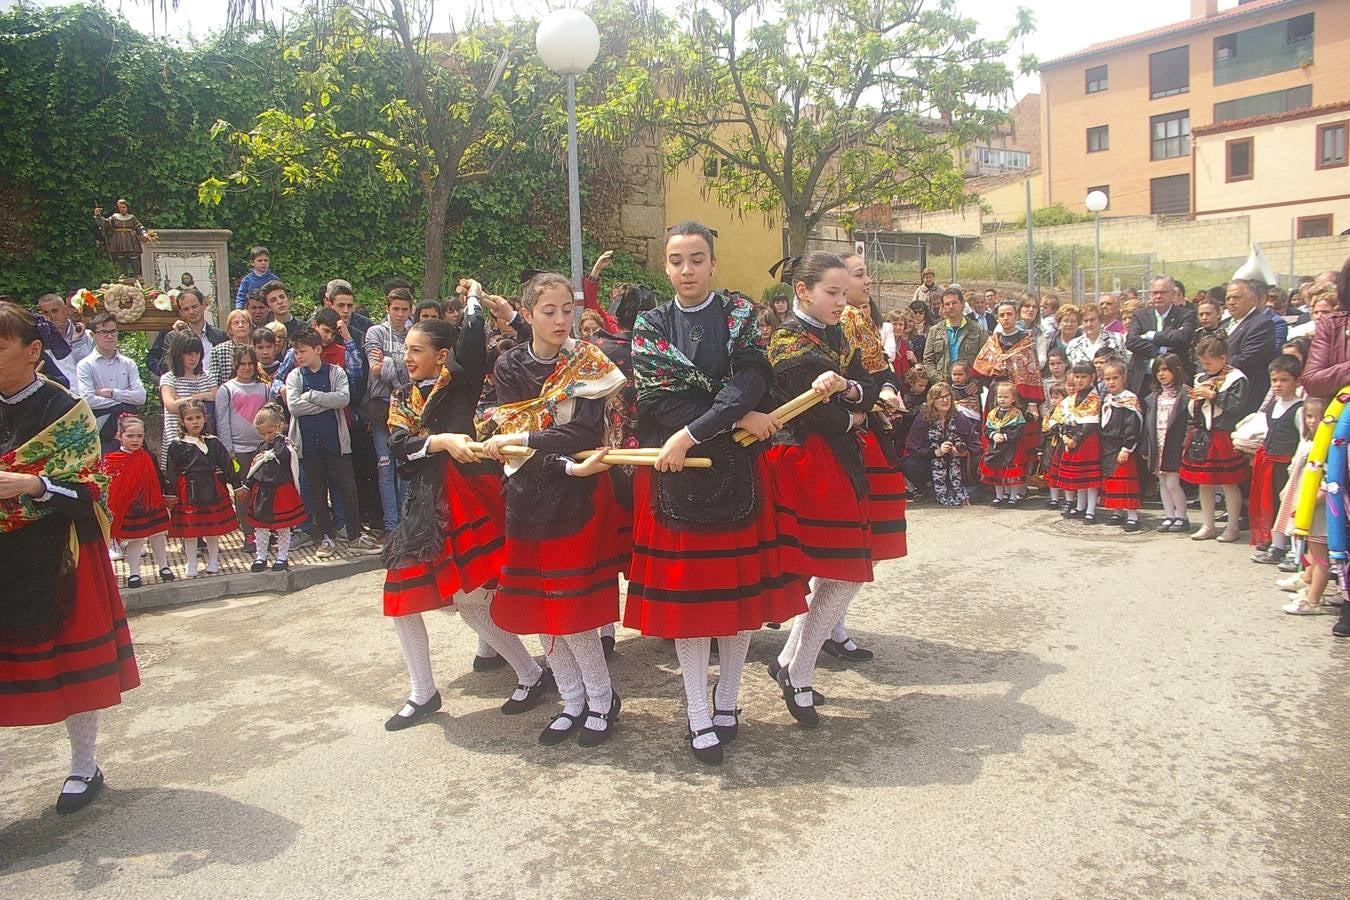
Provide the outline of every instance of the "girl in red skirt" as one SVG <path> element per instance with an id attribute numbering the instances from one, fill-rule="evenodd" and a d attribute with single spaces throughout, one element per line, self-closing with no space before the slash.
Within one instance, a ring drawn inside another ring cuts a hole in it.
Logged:
<path id="1" fill-rule="evenodd" d="M 1049 497 L 1046 502 L 1046 509 L 1069 509 L 1068 492 L 1062 489 L 1059 472 L 1061 455 L 1063 451 L 1061 432 L 1062 428 L 1062 404 L 1068 392 L 1066 387 L 1061 384 L 1050 387 L 1048 391 L 1048 414 L 1041 419 L 1041 455 L 1043 462 L 1043 472 Z"/>
<path id="2" fill-rule="evenodd" d="M 1023 435 L 1028 425 L 1019 407 L 1016 388 L 1011 382 L 1001 381 L 995 384 L 996 403 L 986 416 L 983 431 L 983 452 L 980 464 L 981 480 L 995 489 L 991 507 L 1015 506 L 1017 491 L 1023 486 L 1024 472 L 1019 451 Z"/>
<path id="3" fill-rule="evenodd" d="M 1242 508 L 1241 484 L 1248 476 L 1249 468 L 1245 457 L 1233 447 L 1231 433 L 1241 416 L 1249 385 L 1243 372 L 1227 365 L 1227 344 L 1221 337 L 1208 335 L 1197 341 L 1195 350 L 1198 362 L 1203 370 L 1188 394 L 1190 425 L 1184 444 L 1180 471 L 1182 480 L 1199 485 L 1203 526 L 1192 535 L 1193 540 L 1219 539 L 1224 542 L 1237 541 L 1240 531 L 1240 512 Z M 1222 487 L 1230 522 L 1220 536 L 1215 527 L 1216 487 Z"/>
<path id="4" fill-rule="evenodd" d="M 233 532 L 239 526 L 233 507 L 233 495 L 227 485 L 241 490 L 241 479 L 228 452 L 218 438 L 206 433 L 206 414 L 204 405 L 195 399 L 181 402 L 179 409 L 182 434 L 167 446 L 166 479 L 177 499 L 171 514 L 170 534 L 175 537 L 192 539 L 204 538 L 207 549 L 206 575 L 219 574 L 219 537 Z M 198 557 L 185 540 L 186 576 L 194 579 L 198 574 Z"/>
<path id="5" fill-rule="evenodd" d="M 55 805 L 58 813 L 72 813 L 86 806 L 101 790 L 104 780 L 94 756 L 100 710 L 119 704 L 122 694 L 140 683 L 125 614 L 107 551 L 108 516 L 102 500 L 109 479 L 99 472 L 99 430 L 90 406 L 59 386 L 35 375 L 44 350 L 33 314 L 14 304 L 0 301 L 0 502 L 0 675 L 0 727 L 65 723 L 71 746 L 71 766 Z"/>
<path id="6" fill-rule="evenodd" d="M 1266 436 L 1253 459 L 1251 489 L 1248 504 L 1248 515 L 1251 531 L 1251 542 L 1259 551 L 1252 559 L 1257 563 L 1272 564 L 1282 562 L 1289 548 L 1288 536 L 1273 529 L 1279 499 L 1288 480 L 1290 463 L 1297 448 L 1302 429 L 1302 400 L 1298 395 L 1298 380 L 1303 368 L 1299 357 L 1283 353 L 1270 362 L 1268 369 L 1270 377 L 1272 398 L 1263 413 L 1267 424 Z"/>
<path id="7" fill-rule="evenodd" d="M 805 581 L 783 571 L 762 441 L 743 448 L 731 439 L 731 429 L 742 426 L 763 440 L 781 427 L 767 412 L 771 373 L 759 334 L 753 305 L 743 296 L 709 291 L 715 265 L 713 234 L 699 223 L 685 222 L 672 227 L 666 242 L 666 271 L 677 296 L 640 316 L 633 332 L 633 362 L 639 410 L 638 435 L 642 445 L 663 447 L 655 468 L 638 467 L 634 485 L 634 539 L 624 623 L 648 636 L 673 639 L 686 695 L 689 746 L 697 761 L 717 765 L 738 733 L 741 678 L 753 632 L 769 621 L 783 622 L 805 610 Z M 709 701 L 709 667 L 713 637 L 718 644 L 719 676 Z M 715 460 L 712 469 L 683 469 L 689 451 Z"/>
<path id="8" fill-rule="evenodd" d="M 564 706 L 539 736 L 541 744 L 554 745 L 575 734 L 581 746 L 594 747 L 608 740 L 620 710 L 619 696 L 613 691 L 598 629 L 618 620 L 618 575 L 622 561 L 619 528 L 622 518 L 609 477 L 589 478 L 609 469 L 601 452 L 578 464 L 569 456 L 604 445 L 605 404 L 627 382 L 622 373 L 596 346 L 569 337 L 574 302 L 569 281 L 559 274 L 543 273 L 532 277 L 523 290 L 522 305 L 533 336 L 500 357 L 493 372 L 498 406 L 487 409 L 478 418 L 487 456 L 506 463 L 506 549 L 500 584 L 491 608 L 492 620 L 507 632 L 540 634 Z M 527 446 L 529 455 L 504 457 L 506 446 Z"/>
<path id="9" fill-rule="evenodd" d="M 895 443 L 890 418 L 904 409 L 898 397 L 899 380 L 886 358 L 879 329 L 880 315 L 871 298 L 872 281 L 863 255 L 855 252 L 841 257 L 849 273 L 848 303 L 840 319 L 840 325 L 849 343 L 860 355 L 864 366 L 879 387 L 878 408 L 886 412 L 869 412 L 867 429 L 860 434 L 868 487 L 868 501 L 874 561 L 902 558 L 907 554 L 906 485 L 899 463 L 900 452 Z M 858 646 L 849 636 L 845 627 L 846 607 L 823 649 L 828 655 L 853 661 L 867 661 L 874 658 L 873 652 Z"/>
<path id="10" fill-rule="evenodd" d="M 288 567 L 288 553 L 293 528 L 304 522 L 306 515 L 299 492 L 298 459 L 287 436 L 282 433 L 286 423 L 284 410 L 278 403 L 267 403 L 254 415 L 252 423 L 262 440 L 252 457 L 243 487 L 247 493 L 246 520 L 254 531 L 256 548 L 251 571 L 257 573 L 266 570 L 270 539 L 274 535 L 276 539 L 274 571 L 285 571 Z"/>
<path id="11" fill-rule="evenodd" d="M 811 683 L 817 658 L 840 613 L 865 582 L 872 581 L 873 538 L 870 527 L 868 490 L 860 438 L 880 391 L 856 351 L 848 342 L 838 324 L 845 305 L 849 276 L 843 261 L 831 254 L 817 251 L 806 254 L 793 270 L 796 311 L 773 333 L 768 356 L 774 371 L 774 399 L 783 403 L 810 389 L 827 398 L 790 422 L 776 437 L 769 454 L 786 569 L 811 579 L 810 610 L 795 621 L 787 643 L 772 668 L 790 714 L 800 723 L 811 727 L 819 723 Z"/>
<path id="12" fill-rule="evenodd" d="M 1068 379 L 1071 392 L 1061 404 L 1061 438 L 1064 449 L 1060 456 L 1058 481 L 1062 490 L 1076 501 L 1073 507 L 1063 512 L 1064 518 L 1081 518 L 1085 524 L 1095 524 L 1095 514 L 1102 477 L 1100 450 L 1100 398 L 1095 387 L 1095 369 L 1091 364 L 1079 362 L 1072 367 Z"/>
<path id="13" fill-rule="evenodd" d="M 390 450 L 409 486 L 400 521 L 385 549 L 384 614 L 392 620 L 409 671 L 411 690 L 405 705 L 386 722 L 386 730 L 402 730 L 441 707 L 441 699 L 432 673 L 428 636 L 422 613 L 433 610 L 456 611 L 494 654 L 514 667 L 519 685 L 501 708 L 505 714 L 522 713 L 534 707 L 552 688 L 552 674 L 541 668 L 516 635 L 505 632 L 492 621 L 491 606 L 504 555 L 501 467 L 496 461 L 480 461 L 468 447 L 474 427 L 473 416 L 487 370 L 487 344 L 477 282 L 469 282 L 462 326 L 439 320 L 422 321 L 407 331 L 404 357 L 411 383 L 394 391 L 389 407 Z"/>
<path id="14" fill-rule="evenodd" d="M 1137 396 L 1126 389 L 1126 365 L 1119 360 L 1105 364 L 1103 377 L 1106 393 L 1102 400 L 1101 421 L 1101 469 L 1104 474 L 1101 501 L 1103 508 L 1116 510 L 1107 521 L 1107 525 L 1121 525 L 1126 532 L 1136 532 L 1140 529 L 1139 512 L 1142 505 L 1136 454 L 1142 431 L 1142 413 Z"/>
<path id="15" fill-rule="evenodd" d="M 176 501 L 153 455 L 144 448 L 145 428 L 143 418 L 133 413 L 123 413 L 117 421 L 117 433 L 120 449 L 107 454 L 103 460 L 103 471 L 112 479 L 108 491 L 108 505 L 112 518 L 111 533 L 114 539 L 126 542 L 126 563 L 130 573 L 125 584 L 129 588 L 142 587 L 141 554 L 148 540 L 162 583 L 173 582 L 175 577 L 167 562 L 167 536 L 170 524 L 168 506 Z"/>

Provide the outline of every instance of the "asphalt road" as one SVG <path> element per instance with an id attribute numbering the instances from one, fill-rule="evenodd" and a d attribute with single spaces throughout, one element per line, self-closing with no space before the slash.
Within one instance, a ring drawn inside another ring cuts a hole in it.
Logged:
<path id="1" fill-rule="evenodd" d="M 454 616 L 434 614 L 429 623 L 445 709 L 426 723 L 394 735 L 380 726 L 405 695 L 406 679 L 392 628 L 380 617 L 378 572 L 280 598 L 254 598 L 132 617 L 145 684 L 105 714 L 100 755 L 109 790 L 79 817 L 56 817 L 51 807 L 69 759 L 63 726 L 0 731 L 0 896 L 353 897 L 384 895 L 657 897 L 714 896 L 1346 896 L 1349 835 L 1350 644 L 1329 637 L 1331 617 L 1285 617 L 1268 568 L 1248 564 L 1246 548 L 1072 525 L 1045 511 L 919 510 L 911 512 L 912 556 L 883 566 L 849 613 L 854 634 L 879 657 L 855 668 L 823 664 L 815 684 L 832 698 L 818 731 L 794 727 L 764 669 L 786 632 L 758 634 L 746 675 L 742 734 L 721 770 L 699 767 L 683 745 L 682 694 L 670 645 L 622 631 L 613 670 L 625 706 L 614 741 L 599 750 L 535 745 L 545 711 L 507 719 L 495 709 L 511 688 L 510 672 L 471 673 L 472 636 Z"/>

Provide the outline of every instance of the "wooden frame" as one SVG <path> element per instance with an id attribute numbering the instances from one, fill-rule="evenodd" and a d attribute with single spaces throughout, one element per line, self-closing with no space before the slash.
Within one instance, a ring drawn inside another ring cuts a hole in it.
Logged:
<path id="1" fill-rule="evenodd" d="M 1343 167 L 1350 165 L 1350 120 L 1340 120 L 1342 121 L 1319 124 L 1316 129 L 1315 154 L 1314 162 L 1316 170 L 1322 170 Z M 1347 149 L 1346 158 L 1338 162 L 1323 163 L 1322 157 L 1323 133 L 1336 128 L 1344 129 L 1347 136 Z"/>
<path id="2" fill-rule="evenodd" d="M 1303 233 L 1305 222 L 1321 221 L 1325 221 L 1327 226 L 1327 235 L 1314 235 L 1314 237 L 1335 236 L 1334 219 L 1332 214 L 1320 214 L 1309 216 L 1297 217 L 1296 222 L 1296 237 L 1299 238 L 1309 237 Z"/>
<path id="3" fill-rule="evenodd" d="M 1254 178 L 1255 161 L 1254 146 L 1254 137 L 1249 136 L 1225 141 L 1225 183 L 1230 183 L 1250 180 Z M 1234 174 L 1232 163 L 1232 155 L 1235 145 L 1247 144 L 1248 162 L 1248 172 L 1244 175 Z"/>

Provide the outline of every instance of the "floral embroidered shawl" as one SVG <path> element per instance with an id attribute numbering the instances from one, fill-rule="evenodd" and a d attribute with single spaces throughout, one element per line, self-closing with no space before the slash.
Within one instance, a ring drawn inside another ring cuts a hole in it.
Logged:
<path id="1" fill-rule="evenodd" d="M 679 393 L 688 390 L 699 390 L 715 395 L 725 386 L 725 382 L 714 379 L 701 370 L 656 327 L 657 318 L 645 313 L 638 318 L 633 332 L 632 347 L 633 366 L 639 402 L 662 392 Z M 729 375 L 736 373 L 737 355 L 762 349 L 754 307 L 748 298 L 736 293 L 720 293 L 715 298 L 726 314 L 729 335 L 728 352 L 731 363 Z"/>
<path id="2" fill-rule="evenodd" d="M 863 364 L 871 375 L 889 369 L 880 334 L 866 307 L 860 308 L 849 305 L 845 307 L 839 323 L 849 344 L 861 352 Z"/>
<path id="3" fill-rule="evenodd" d="M 996 332 L 990 336 L 974 361 L 972 368 L 980 376 L 1011 380 L 1023 400 L 1039 402 L 1044 399 L 1044 389 L 1040 378 L 1034 338 L 1030 332 L 1019 333 L 1019 339 L 1010 347 L 1005 349 L 1000 341 L 1000 334 Z"/>

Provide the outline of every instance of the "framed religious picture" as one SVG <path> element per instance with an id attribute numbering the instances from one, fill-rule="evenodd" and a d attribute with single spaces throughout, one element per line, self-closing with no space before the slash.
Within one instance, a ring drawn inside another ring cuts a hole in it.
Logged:
<path id="1" fill-rule="evenodd" d="M 157 229 L 158 241 L 144 245 L 142 260 L 142 278 L 145 286 L 163 291 L 170 291 L 190 286 L 200 290 L 207 300 L 208 318 L 215 324 L 222 323 L 233 305 L 228 266 L 228 240 L 232 233 L 227 230 L 179 230 Z M 169 327 L 176 316 L 169 313 L 159 313 L 156 318 L 165 317 L 169 321 L 159 327 Z"/>

